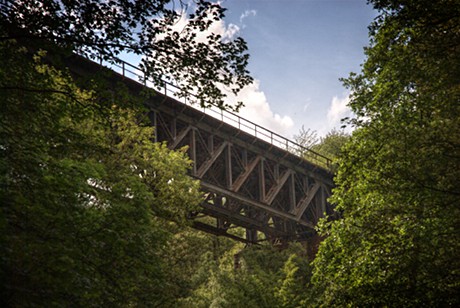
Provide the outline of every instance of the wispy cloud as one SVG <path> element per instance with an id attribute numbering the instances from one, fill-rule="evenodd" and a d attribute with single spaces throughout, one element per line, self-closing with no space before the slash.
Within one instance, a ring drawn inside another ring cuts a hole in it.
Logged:
<path id="1" fill-rule="evenodd" d="M 243 26 L 243 28 L 245 27 L 244 24 L 244 19 L 245 19 L 251 16 L 255 16 L 257 15 L 257 11 L 255 10 L 247 10 L 241 14 L 240 18 L 240 22 Z"/>
<path id="2" fill-rule="evenodd" d="M 336 96 L 333 97 L 330 106 L 329 106 L 327 115 L 328 129 L 330 130 L 334 128 L 339 128 L 341 125 L 341 119 L 348 117 L 352 115 L 352 111 L 348 106 L 350 99 L 350 93 L 343 93 L 342 97 Z"/>
<path id="3" fill-rule="evenodd" d="M 206 43 L 209 41 L 208 36 L 210 33 L 219 34 L 223 40 L 232 40 L 238 34 L 240 30 L 239 26 L 231 23 L 227 25 L 225 23 L 222 19 L 216 21 L 211 19 L 211 23 L 207 31 L 195 31 L 196 36 L 195 39 L 197 42 Z M 171 28 L 165 33 L 158 35 L 157 39 L 163 39 L 167 35 L 174 32 L 182 33 L 190 21 L 188 17 L 187 12 L 183 11 L 185 12 L 180 12 L 181 16 Z"/>
<path id="4" fill-rule="evenodd" d="M 306 102 L 303 107 L 303 112 L 306 112 L 309 108 L 311 104 L 311 98 L 307 98 L 306 101 Z"/>

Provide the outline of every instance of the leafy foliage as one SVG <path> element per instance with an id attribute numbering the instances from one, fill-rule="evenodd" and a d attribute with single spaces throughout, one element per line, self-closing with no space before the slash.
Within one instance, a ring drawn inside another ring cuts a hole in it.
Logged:
<path id="1" fill-rule="evenodd" d="M 218 259 L 208 259 L 206 267 L 202 267 L 198 274 L 201 278 L 193 293 L 182 301 L 184 307 L 296 307 L 306 305 L 312 293 L 307 287 L 311 271 L 305 256 L 304 247 L 294 244 L 287 249 L 280 251 L 270 246 L 248 246 L 244 248 L 242 244 L 238 243 L 223 252 Z"/>
<path id="2" fill-rule="evenodd" d="M 225 9 L 218 4 L 203 0 L 195 1 L 193 6 L 185 5 L 183 1 L 167 0 L 116 0 L 106 1 L 90 0 L 48 1 L 30 0 L 18 1 L 6 0 L 1 7 L 0 27 L 5 31 L 1 39 L 16 39 L 35 47 L 48 49 L 58 47 L 111 61 L 121 53 L 132 53 L 143 56 L 141 64 L 147 77 L 152 77 L 157 86 L 163 86 L 164 78 L 173 81 L 182 89 L 179 95 L 191 98 L 188 91 L 196 93 L 196 100 L 203 106 L 215 105 L 221 108 L 238 109 L 241 105 L 232 106 L 224 103 L 225 94 L 220 90 L 224 87 L 235 93 L 253 81 L 246 68 L 249 57 L 246 42 L 240 37 L 234 39 L 224 38 L 217 34 L 209 32 L 210 27 L 224 17 Z M 176 28 L 182 18 L 188 18 L 182 29 Z M 197 40 L 197 34 L 206 34 L 206 41 Z"/>
<path id="3" fill-rule="evenodd" d="M 282 269 L 282 276 L 279 280 L 275 295 L 278 300 L 279 307 L 303 307 L 308 306 L 309 303 L 312 302 L 311 297 L 314 294 L 313 289 L 310 283 L 311 275 L 311 268 L 306 257 L 300 253 L 294 253 L 289 256 Z"/>
<path id="4" fill-rule="evenodd" d="M 342 148 L 349 139 L 350 135 L 341 130 L 334 129 L 327 133 L 326 136 L 319 138 L 317 132 L 309 129 L 302 127 L 298 135 L 294 135 L 295 142 L 309 150 L 304 151 L 298 154 L 305 158 L 305 159 L 321 165 L 324 160 L 329 160 L 333 163 L 322 166 L 335 172 L 336 167 L 335 160 L 342 154 Z M 318 156 L 324 158 L 319 160 L 318 161 Z"/>
<path id="5" fill-rule="evenodd" d="M 1 243 L 1 297 L 3 306 L 124 306 L 137 305 L 160 306 L 174 301 L 165 290 L 166 273 L 162 256 L 169 236 L 168 229 L 171 220 L 184 221 L 186 212 L 195 208 L 200 200 L 199 185 L 186 175 L 190 162 L 183 152 L 172 152 L 163 144 L 151 143 L 152 129 L 138 116 L 143 114 L 142 108 L 103 107 L 95 93 L 78 88 L 68 75 L 42 63 L 40 55 L 30 61 L 25 50 L 10 40 L 0 45 L 0 89 L 3 100 L 0 118 L 0 170 L 0 194 L 2 202 L 0 223 Z"/>
<path id="6" fill-rule="evenodd" d="M 346 143 L 350 137 L 350 135 L 341 130 L 334 129 L 329 132 L 323 137 L 321 137 L 319 142 L 312 145 L 311 149 L 321 154 L 334 160 L 340 157 L 342 148 Z"/>
<path id="7" fill-rule="evenodd" d="M 320 305 L 355 306 L 457 306 L 460 302 L 460 265 L 458 257 L 460 253 L 460 190 L 460 125 L 460 36 L 460 6 L 458 1 L 371 1 L 381 13 L 371 27 L 371 46 L 366 50 L 367 58 L 360 75 L 353 74 L 344 81 L 353 93 L 350 105 L 357 117 L 350 122 L 357 127 L 346 146 L 341 160 L 332 201 L 343 214 L 343 219 L 322 225 L 321 232 L 328 237 L 321 245 L 315 262 L 314 281 L 321 290 Z"/>

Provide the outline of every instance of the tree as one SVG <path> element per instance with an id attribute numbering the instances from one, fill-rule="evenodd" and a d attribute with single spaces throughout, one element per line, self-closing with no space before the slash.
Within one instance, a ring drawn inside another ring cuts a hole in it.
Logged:
<path id="1" fill-rule="evenodd" d="M 93 58 L 100 57 L 107 61 L 117 61 L 112 57 L 125 53 L 132 53 L 142 56 L 141 65 L 147 77 L 152 77 L 156 86 L 162 86 L 165 79 L 175 82 L 180 88 L 178 95 L 198 101 L 203 106 L 215 105 L 221 108 L 237 109 L 242 105 L 231 106 L 224 103 L 225 94 L 220 90 L 224 87 L 234 93 L 253 81 L 246 69 L 249 57 L 246 43 L 242 38 L 230 39 L 209 31 L 210 27 L 224 17 L 225 9 L 218 4 L 203 0 L 197 0 L 190 7 L 180 0 L 116 0 L 108 1 L 90 0 L 50 1 L 28 0 L 21 1 L 5 0 L 0 7 L 1 11 L 0 27 L 2 31 L 1 40 L 15 39 L 35 48 L 51 49 L 57 46 L 70 52 L 82 53 Z M 182 18 L 187 21 L 181 29 L 176 28 Z M 207 34 L 203 41 L 197 39 L 197 34 Z M 191 96 L 189 92 L 193 92 L 196 96 Z"/>
<path id="2" fill-rule="evenodd" d="M 334 129 L 327 133 L 326 136 L 318 138 L 317 132 L 309 129 L 306 130 L 303 125 L 298 135 L 294 135 L 295 142 L 304 148 L 298 154 L 306 159 L 320 164 L 327 159 L 331 161 L 335 160 L 340 156 L 342 148 L 348 140 L 350 136 L 342 130 L 338 130 Z M 335 169 L 335 166 L 328 164 L 326 167 Z"/>
<path id="3" fill-rule="evenodd" d="M 202 263 L 195 275 L 200 278 L 195 280 L 195 287 L 190 296 L 181 301 L 183 307 L 297 307 L 307 305 L 310 300 L 311 292 L 306 288 L 311 274 L 311 269 L 305 255 L 305 247 L 299 244 L 292 244 L 284 250 L 279 250 L 269 245 L 257 245 L 244 247 L 242 243 L 237 243 L 222 253 L 218 259 L 210 258 L 209 254 L 203 255 L 207 261 Z M 235 256 L 238 260 L 238 266 L 235 268 Z"/>
<path id="4" fill-rule="evenodd" d="M 280 307 L 307 307 L 311 300 L 310 295 L 312 294 L 310 289 L 311 269 L 307 257 L 304 255 L 295 254 L 295 253 L 289 256 L 282 269 L 282 279 L 279 280 L 279 285 L 275 290 L 275 295 L 278 300 Z"/>
<path id="5" fill-rule="evenodd" d="M 339 161 L 339 170 L 335 180 L 337 186 L 331 199 L 344 218 L 320 226 L 321 234 L 327 236 L 321 245 L 316 259 L 313 280 L 321 292 L 318 304 L 326 306 L 458 306 L 460 302 L 460 265 L 458 257 L 460 253 L 460 173 L 460 3 L 456 1 L 425 1 L 375 0 L 371 2 L 380 13 L 370 28 L 371 46 L 366 49 L 367 58 L 360 75 L 353 74 L 343 82 L 353 91 L 350 106 L 357 116 L 349 122 L 357 127 L 344 149 L 344 154 Z"/>
<path id="6" fill-rule="evenodd" d="M 302 127 L 297 135 L 294 135 L 294 141 L 300 145 L 308 149 L 312 148 L 315 145 L 319 142 L 319 140 L 317 132 L 313 130 L 309 129 L 305 129 L 304 125 Z M 305 153 L 300 153 L 303 154 Z"/>
<path id="7" fill-rule="evenodd" d="M 333 160 L 334 160 L 341 156 L 342 148 L 346 143 L 349 139 L 350 135 L 341 130 L 334 129 L 329 132 L 323 137 L 321 137 L 319 142 L 313 145 L 312 145 L 311 149 Z"/>
<path id="8" fill-rule="evenodd" d="M 186 176 L 190 163 L 183 152 L 171 152 L 165 145 L 151 142 L 153 128 L 140 116 L 146 113 L 136 100 L 120 92 L 118 96 L 124 103 L 106 108 L 101 104 L 97 93 L 78 88 L 69 75 L 42 63 L 42 54 L 30 59 L 23 48 L 11 41 L 0 43 L 0 94 L 2 98 L 2 111 L 0 115 L 0 192 L 1 204 L 0 229 L 1 251 L 0 266 L 2 306 L 130 306 L 134 305 L 155 306 L 173 305 L 175 299 L 168 296 L 164 252 L 169 235 L 168 231 L 171 221 L 184 221 L 187 212 L 196 208 L 201 199 L 198 182 Z"/>
<path id="9" fill-rule="evenodd" d="M 236 243 L 217 259 L 212 258 L 209 253 L 204 255 L 206 262 L 202 262 L 202 266 L 195 275 L 195 281 L 198 283 L 190 296 L 182 301 L 184 307 L 240 307 L 244 306 L 259 307 L 268 307 L 273 304 L 274 298 L 272 288 L 276 281 L 277 275 L 276 271 L 282 262 L 271 247 L 265 247 L 260 249 L 253 247 L 246 247 L 241 243 Z M 235 269 L 235 257 L 238 257 L 239 267 Z M 259 262 L 265 261 L 264 265 Z"/>
<path id="10" fill-rule="evenodd" d="M 169 238 L 164 258 L 168 271 L 167 284 L 168 294 L 177 300 L 174 304 L 175 307 L 199 307 L 201 302 L 198 289 L 210 279 L 210 273 L 217 272 L 219 260 L 230 250 L 235 246 L 235 242 L 227 237 L 221 237 L 190 228 L 184 228 L 181 226 L 176 226 L 173 236 Z M 189 299 L 195 294 L 193 303 Z"/>

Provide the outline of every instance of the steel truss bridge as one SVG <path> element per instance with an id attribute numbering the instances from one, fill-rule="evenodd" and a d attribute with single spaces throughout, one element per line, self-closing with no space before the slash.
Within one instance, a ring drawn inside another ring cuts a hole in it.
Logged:
<path id="1" fill-rule="evenodd" d="M 155 89 L 156 94 L 145 101 L 151 122 L 156 128 L 154 137 L 156 141 L 166 141 L 170 149 L 177 149 L 187 146 L 189 156 L 193 162 L 190 175 L 200 180 L 202 189 L 205 193 L 205 199 L 201 205 L 202 209 L 198 212 L 189 214 L 194 227 L 212 234 L 230 237 L 248 243 L 255 243 L 266 240 L 276 243 L 307 240 L 315 235 L 315 226 L 321 217 L 332 214 L 332 206 L 327 201 L 333 186 L 333 177 L 330 160 L 291 141 L 275 133 L 261 127 L 232 113 L 216 109 L 202 109 L 176 96 L 177 89 L 166 81 L 161 89 Z M 76 55 L 66 64 L 74 74 L 86 76 L 105 70 L 107 66 L 113 70 L 110 79 L 111 83 L 123 82 L 134 95 L 138 95 L 149 83 L 140 69 L 120 60 L 115 63 L 97 63 Z M 303 159 L 306 153 L 310 160 Z"/>

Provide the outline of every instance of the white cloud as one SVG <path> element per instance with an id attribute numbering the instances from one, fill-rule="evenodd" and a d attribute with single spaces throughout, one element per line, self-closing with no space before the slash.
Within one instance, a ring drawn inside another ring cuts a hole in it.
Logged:
<path id="1" fill-rule="evenodd" d="M 328 129 L 330 130 L 334 128 L 340 128 L 341 124 L 341 119 L 348 117 L 352 115 L 351 109 L 347 106 L 350 100 L 350 93 L 345 93 L 342 97 L 334 96 L 329 107 L 327 115 Z"/>
<path id="2" fill-rule="evenodd" d="M 221 36 L 223 40 L 231 40 L 239 33 L 240 29 L 237 25 L 233 24 L 226 25 L 224 21 L 221 19 L 217 21 L 213 20 L 207 31 L 195 31 L 196 36 L 195 41 L 207 44 L 208 40 L 207 36 L 211 33 L 222 35 Z M 188 17 L 187 12 L 183 11 L 184 12 L 180 12 L 180 17 L 170 29 L 164 33 L 159 34 L 157 38 L 159 40 L 163 39 L 167 35 L 174 32 L 182 33 L 186 27 L 190 20 Z"/>
<path id="3" fill-rule="evenodd" d="M 255 10 L 246 10 L 242 15 L 241 13 L 240 19 L 240 23 L 244 25 L 242 26 L 245 27 L 243 22 L 246 18 L 251 16 L 255 16 L 257 15 L 257 11 Z"/>
<path id="4" fill-rule="evenodd" d="M 274 113 L 271 108 L 263 91 L 260 90 L 260 81 L 255 79 L 252 84 L 247 86 L 241 90 L 237 97 L 231 94 L 227 93 L 228 97 L 227 102 L 234 104 L 238 101 L 243 102 L 245 106 L 241 108 L 238 115 L 254 123 L 281 135 L 286 136 L 294 126 L 294 123 L 291 117 Z"/>

